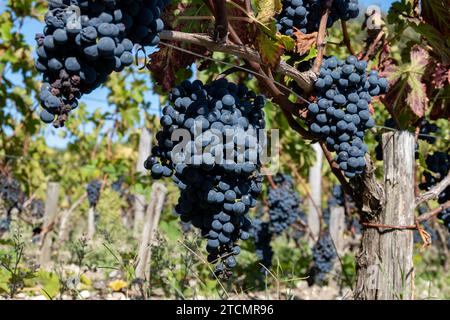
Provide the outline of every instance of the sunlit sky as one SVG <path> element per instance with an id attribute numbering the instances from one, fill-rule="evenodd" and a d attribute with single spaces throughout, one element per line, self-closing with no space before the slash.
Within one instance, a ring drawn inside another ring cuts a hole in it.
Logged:
<path id="1" fill-rule="evenodd" d="M 106 98 L 107 94 L 107 90 L 104 88 L 99 88 L 92 94 L 83 97 L 80 101 L 87 105 L 89 111 L 93 111 L 99 108 L 103 109 L 108 107 Z M 40 22 L 33 20 L 27 20 L 23 28 L 26 40 L 31 46 L 35 47 L 35 43 L 34 36 L 37 30 L 42 30 L 43 26 Z M 46 134 L 48 138 L 47 142 L 49 146 L 58 147 L 64 147 L 67 143 L 67 141 L 59 137 L 51 126 L 48 127 Z M 394 0 L 358 0 L 361 6 L 365 7 L 369 5 L 378 5 L 384 11 L 388 10 L 391 4 Z M 159 106 L 159 98 L 151 91 L 146 94 L 146 100 L 150 102 L 153 110 L 158 110 Z M 18 85 L 21 85 L 22 79 L 18 76 L 11 74 L 7 74 L 7 77 L 13 81 Z M 4 10 L 6 1 L 0 1 L 0 15 Z"/>

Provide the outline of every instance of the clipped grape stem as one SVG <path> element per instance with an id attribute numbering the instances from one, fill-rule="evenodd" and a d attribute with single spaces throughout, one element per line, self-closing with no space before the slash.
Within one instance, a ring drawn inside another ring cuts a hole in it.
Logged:
<path id="1" fill-rule="evenodd" d="M 346 46 L 351 55 L 355 55 L 355 52 L 351 44 L 350 36 L 349 35 L 347 25 L 345 21 L 343 20 L 341 20 L 341 24 L 343 35 L 343 42 Z"/>
<path id="2" fill-rule="evenodd" d="M 325 45 L 325 40 L 327 28 L 327 23 L 330 12 L 331 5 L 333 0 L 327 0 L 326 4 L 325 5 L 325 9 L 320 21 L 316 44 L 318 51 L 313 67 L 312 71 L 318 74 L 318 73 L 322 64 L 326 43 Z"/>

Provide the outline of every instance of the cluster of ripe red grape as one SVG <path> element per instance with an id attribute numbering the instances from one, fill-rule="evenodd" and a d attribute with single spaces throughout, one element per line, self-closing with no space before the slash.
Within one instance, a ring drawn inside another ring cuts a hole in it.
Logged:
<path id="1" fill-rule="evenodd" d="M 276 237 L 282 234 L 285 230 L 299 219 L 302 214 L 300 209 L 301 199 L 297 191 L 295 190 L 294 181 L 290 175 L 278 174 L 272 177 L 275 187 L 269 186 L 268 197 L 269 217 L 268 221 L 263 221 L 261 216 L 254 220 L 252 234 L 254 239 L 256 254 L 260 261 L 266 268 L 271 268 L 273 252 L 271 245 L 271 241 Z"/>
<path id="2" fill-rule="evenodd" d="M 292 36 L 296 28 L 297 29 L 306 34 L 318 31 L 321 18 L 325 9 L 325 4 L 326 0 L 282 0 L 283 7 L 282 11 L 276 18 L 276 26 L 278 31 L 285 35 Z M 358 16 L 359 12 L 358 4 L 358 0 L 334 0 L 330 12 L 327 23 L 327 28 L 331 27 L 335 21 L 340 20 L 347 21 Z"/>
<path id="3" fill-rule="evenodd" d="M 89 202 L 89 206 L 94 208 L 97 204 L 100 198 L 100 194 L 102 183 L 98 180 L 93 180 L 88 183 L 86 190 L 87 192 L 87 197 Z"/>
<path id="4" fill-rule="evenodd" d="M 322 64 L 319 77 L 315 83 L 315 88 L 318 102 L 308 105 L 308 119 L 310 131 L 320 136 L 326 144 L 328 150 L 337 153 L 336 161 L 347 177 L 351 178 L 363 173 L 366 164 L 364 157 L 368 150 L 367 146 L 364 142 L 365 130 L 372 128 L 375 124 L 370 112 L 369 107 L 372 97 L 385 93 L 388 87 L 387 79 L 379 77 L 376 71 L 366 73 L 367 63 L 350 55 L 345 61 L 332 57 L 325 59 Z"/>
<path id="5" fill-rule="evenodd" d="M 104 83 L 113 71 L 119 72 L 133 63 L 132 49 L 135 44 L 155 46 L 159 41 L 158 33 L 163 30 L 164 24 L 160 17 L 162 10 L 168 1 L 164 0 L 149 1 L 145 0 L 102 0 L 94 1 L 72 0 L 51 0 L 49 4 L 49 9 L 45 16 L 45 26 L 43 34 L 36 34 L 36 40 L 38 45 L 35 66 L 43 75 L 44 80 L 39 97 L 43 108 L 39 118 L 46 123 L 52 123 L 56 126 L 62 126 L 67 118 L 70 111 L 78 107 L 78 99 L 83 94 L 88 94 Z"/>
<path id="6" fill-rule="evenodd" d="M 169 97 L 170 104 L 164 108 L 161 120 L 162 129 L 156 136 L 158 144 L 152 150 L 152 156 L 147 159 L 145 166 L 154 178 L 171 177 L 182 193 L 175 208 L 182 222 L 190 222 L 195 227 L 200 229 L 202 234 L 207 240 L 208 261 L 216 265 L 215 273 L 225 277 L 230 275 L 230 269 L 236 266 L 235 256 L 241 252 L 237 240 L 248 240 L 251 221 L 247 214 L 250 208 L 256 206 L 256 198 L 262 190 L 262 179 L 257 172 L 261 164 L 260 157 L 265 145 L 265 136 L 261 137 L 261 131 L 265 126 L 263 107 L 265 103 L 265 98 L 256 94 L 244 85 L 237 85 L 223 78 L 204 85 L 199 79 L 192 82 L 186 80 L 172 90 Z"/>

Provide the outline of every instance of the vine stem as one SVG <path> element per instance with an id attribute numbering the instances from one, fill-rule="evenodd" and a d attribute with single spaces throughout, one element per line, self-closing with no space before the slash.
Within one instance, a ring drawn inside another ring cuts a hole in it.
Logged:
<path id="1" fill-rule="evenodd" d="M 202 46 L 211 51 L 220 52 L 234 55 L 243 59 L 261 64 L 262 60 L 258 52 L 246 46 L 233 44 L 229 43 L 221 44 L 214 41 L 207 35 L 203 34 L 188 33 L 168 30 L 165 30 L 160 33 L 160 38 L 163 40 L 176 41 Z M 277 72 L 290 77 L 294 79 L 299 86 L 301 88 L 306 92 L 311 92 L 313 84 L 317 76 L 311 71 L 301 72 L 283 61 L 280 61 L 275 70 Z"/>
<path id="2" fill-rule="evenodd" d="M 222 43 L 227 43 L 229 29 L 228 16 L 226 8 L 226 0 L 213 0 L 214 4 L 215 14 L 214 13 L 216 23 L 215 24 L 214 38 L 217 42 Z"/>
<path id="3" fill-rule="evenodd" d="M 177 20 L 189 20 L 187 21 L 196 20 L 215 20 L 214 16 L 179 16 L 178 15 Z M 245 17 L 230 16 L 227 18 L 231 21 L 240 21 L 250 23 L 251 21 L 250 19 Z"/>
<path id="4" fill-rule="evenodd" d="M 371 56 L 374 55 L 379 42 L 380 42 L 385 34 L 383 30 L 380 30 L 380 31 L 377 36 L 374 40 L 370 45 L 366 53 L 364 54 L 363 59 L 363 60 L 368 61 Z"/>
<path id="5" fill-rule="evenodd" d="M 429 220 L 437 215 L 444 210 L 450 208 L 450 200 L 440 206 L 430 211 L 419 216 L 417 219 L 418 222 L 421 222 Z"/>
<path id="6" fill-rule="evenodd" d="M 352 46 L 351 43 L 346 22 L 343 20 L 341 20 L 341 24 L 343 35 L 343 41 L 349 51 L 351 55 L 355 55 L 355 51 Z"/>
<path id="7" fill-rule="evenodd" d="M 319 71 L 322 63 L 325 50 L 325 40 L 327 27 L 327 23 L 330 12 L 331 5 L 333 0 L 327 0 L 326 4 L 325 5 L 325 9 L 320 21 L 316 44 L 317 46 L 318 52 L 312 70 L 317 74 Z"/>
<path id="8" fill-rule="evenodd" d="M 418 206 L 422 203 L 433 199 L 436 199 L 439 195 L 441 193 L 449 186 L 450 186 L 450 171 L 445 178 L 439 182 L 439 183 L 429 190 L 423 193 L 417 197 L 415 202 L 417 207 Z"/>

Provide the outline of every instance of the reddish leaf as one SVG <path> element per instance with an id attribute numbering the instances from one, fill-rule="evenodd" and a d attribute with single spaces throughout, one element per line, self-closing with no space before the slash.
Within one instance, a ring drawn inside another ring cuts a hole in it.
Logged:
<path id="1" fill-rule="evenodd" d="M 390 89 L 383 99 L 383 102 L 394 111 L 397 115 L 403 112 L 406 106 L 418 117 L 423 117 L 428 106 L 427 87 L 423 78 L 426 68 L 430 61 L 428 51 L 417 45 L 412 48 L 410 53 L 411 59 L 410 64 L 396 66 L 393 61 L 382 54 L 382 71 L 382 75 L 387 77 L 390 83 Z"/>
<path id="2" fill-rule="evenodd" d="M 300 31 L 296 29 L 294 33 L 294 34 L 296 41 L 296 52 L 300 54 L 301 55 L 308 53 L 312 47 L 316 44 L 317 36 L 317 32 L 314 32 L 309 34 L 305 34 Z"/>
<path id="3" fill-rule="evenodd" d="M 149 56 L 150 60 L 147 67 L 151 72 L 153 77 L 157 84 L 161 85 L 164 90 L 170 90 L 176 83 L 176 74 L 178 70 L 189 68 L 198 58 L 197 56 L 172 48 L 160 44 L 160 50 L 154 53 Z M 167 7 L 164 13 L 164 18 L 166 29 L 179 30 L 188 27 L 193 32 L 199 32 L 203 27 L 202 23 L 193 23 L 189 21 L 178 23 L 173 27 L 176 20 L 175 12 L 179 15 L 185 15 L 191 11 L 197 11 L 199 7 L 190 7 L 184 4 L 181 3 Z M 183 45 L 178 42 L 170 42 L 171 45 L 182 48 L 191 52 L 203 55 L 207 55 L 207 50 L 202 47 L 191 45 Z"/>
<path id="4" fill-rule="evenodd" d="M 450 35 L 450 22 L 449 5 L 447 0 L 447 5 L 444 0 L 443 0 L 427 0 L 422 2 L 422 16 L 425 21 L 443 34 L 447 40 Z"/>

